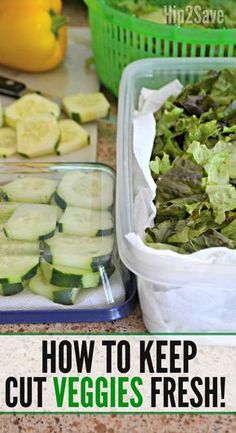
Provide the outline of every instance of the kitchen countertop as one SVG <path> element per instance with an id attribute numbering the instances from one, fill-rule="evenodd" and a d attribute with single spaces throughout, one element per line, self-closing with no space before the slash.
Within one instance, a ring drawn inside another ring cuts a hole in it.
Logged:
<path id="1" fill-rule="evenodd" d="M 62 416 L 20 415 L 5 415 L 0 417 L 0 433 L 16 433 L 20 432 L 33 433 L 125 433 L 231 433 L 236 432 L 236 417 L 232 416 L 217 416 L 211 415 L 207 416 L 195 415 L 140 415 L 66 415 Z M 59 324 L 17 325 L 7 325 L 1 326 L 1 332 L 60 332 L 64 333 L 71 332 L 145 332 L 145 327 L 143 323 L 140 308 L 137 306 L 134 312 L 128 317 L 119 321 L 107 323 L 93 324 L 95 323 L 83 324 Z M 98 150 L 97 158 L 99 162 L 103 162 L 115 168 L 115 147 L 116 125 L 102 121 L 99 123 Z M 81 0 L 65 0 L 64 13 L 70 17 L 70 25 L 83 27 L 88 25 L 87 15 L 85 6 Z M 114 99 L 109 94 L 108 96 L 111 100 L 113 112 L 116 113 L 116 104 Z"/>

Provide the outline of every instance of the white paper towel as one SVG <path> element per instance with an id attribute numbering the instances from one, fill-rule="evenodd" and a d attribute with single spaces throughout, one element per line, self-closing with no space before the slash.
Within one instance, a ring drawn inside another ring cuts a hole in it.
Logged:
<path id="1" fill-rule="evenodd" d="M 177 79 L 164 86 L 158 90 L 154 90 L 146 88 L 142 88 L 142 90 L 139 99 L 139 103 L 138 107 L 140 112 L 154 112 L 159 110 L 165 101 L 167 99 L 171 96 L 178 96 L 183 88 L 182 84 Z"/>

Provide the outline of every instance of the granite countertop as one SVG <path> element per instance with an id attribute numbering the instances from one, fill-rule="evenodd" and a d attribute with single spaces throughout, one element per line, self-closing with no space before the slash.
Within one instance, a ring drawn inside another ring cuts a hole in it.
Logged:
<path id="1" fill-rule="evenodd" d="M 155 415 L 71 415 L 57 416 L 5 415 L 0 417 L 0 433 L 16 433 L 20 432 L 35 433 L 114 433 L 201 433 L 232 433 L 236 432 L 236 417 L 230 416 L 172 415 L 161 416 Z M 133 313 L 128 317 L 116 322 L 103 323 L 97 324 L 93 323 L 85 324 L 49 324 L 27 325 L 7 325 L 1 326 L 1 332 L 60 332 L 64 333 L 71 332 L 143 332 L 146 330 L 142 320 L 141 309 L 137 306 Z M 115 168 L 115 147 L 116 125 L 102 122 L 99 125 L 98 152 L 97 160 L 107 164 Z M 88 25 L 87 14 L 86 7 L 81 0 L 64 0 L 64 13 L 70 17 L 70 25 L 83 27 Z M 116 102 L 109 94 L 108 96 L 112 103 L 112 108 L 115 113 L 116 110 Z"/>

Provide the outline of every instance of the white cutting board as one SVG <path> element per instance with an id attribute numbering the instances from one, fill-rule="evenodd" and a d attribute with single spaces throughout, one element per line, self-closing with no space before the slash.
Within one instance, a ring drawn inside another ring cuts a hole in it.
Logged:
<path id="1" fill-rule="evenodd" d="M 92 54 L 90 32 L 88 28 L 69 28 L 68 37 L 68 50 L 65 58 L 62 64 L 56 69 L 47 73 L 34 74 L 24 73 L 6 68 L 0 66 L 0 75 L 16 79 L 26 84 L 28 88 L 51 94 L 53 96 L 61 97 L 79 92 L 95 92 L 99 90 L 99 81 L 93 67 L 86 71 L 85 64 L 87 59 L 91 58 Z M 84 125 L 90 134 L 90 145 L 85 148 L 69 154 L 60 156 L 54 155 L 49 155 L 44 157 L 29 159 L 34 162 L 95 162 L 97 153 L 97 124 L 95 122 Z M 29 162 L 29 160 L 17 155 L 4 159 L 0 158 L 0 162 Z M 14 99 L 6 97 L 0 95 L 1 100 L 4 106 L 9 105 Z"/>

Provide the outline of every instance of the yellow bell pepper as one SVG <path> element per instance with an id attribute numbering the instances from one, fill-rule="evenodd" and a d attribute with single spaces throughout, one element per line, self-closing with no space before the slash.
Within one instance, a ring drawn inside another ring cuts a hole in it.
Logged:
<path id="1" fill-rule="evenodd" d="M 27 7 L 36 8 L 42 8 L 48 11 L 53 10 L 56 14 L 60 14 L 62 10 L 62 0 L 0 0 L 0 13 L 5 10 L 8 9 L 19 8 L 19 3 L 21 8 Z"/>
<path id="2" fill-rule="evenodd" d="M 60 0 L 51 0 L 51 10 L 55 11 L 56 14 L 61 14 L 62 10 L 62 1 Z"/>
<path id="3" fill-rule="evenodd" d="M 60 64 L 65 54 L 67 45 L 67 18 L 56 14 L 54 11 L 39 6 L 37 7 L 26 6 L 28 0 L 21 0 L 19 5 L 19 0 L 7 0 L 9 3 L 18 2 L 18 7 L 10 7 L 0 12 L 0 64 L 13 68 L 30 72 L 43 72 L 54 68 Z M 25 8 L 22 6 L 25 1 Z M 44 7 L 46 3 L 44 0 Z"/>

